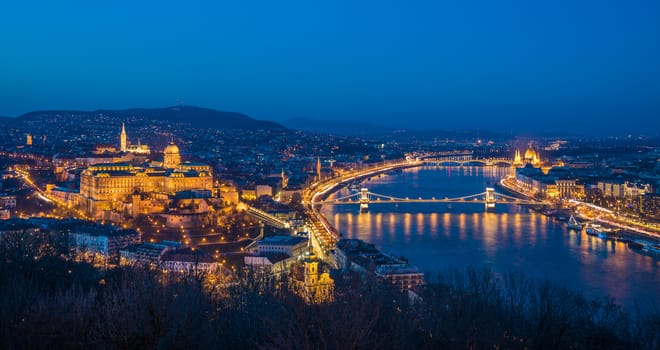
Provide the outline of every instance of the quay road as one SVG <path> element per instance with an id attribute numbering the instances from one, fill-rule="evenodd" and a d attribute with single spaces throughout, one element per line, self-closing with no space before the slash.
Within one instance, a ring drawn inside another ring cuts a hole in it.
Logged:
<path id="1" fill-rule="evenodd" d="M 74 214 L 72 217 L 78 219 L 88 220 L 92 221 L 93 219 L 77 208 L 73 208 L 70 204 L 65 203 L 58 199 L 50 196 L 43 190 L 31 179 L 29 171 L 16 167 L 14 170 L 17 175 L 23 180 L 23 182 L 33 189 L 40 198 L 46 202 L 53 203 L 55 204 L 65 211 L 68 211 Z M 62 216 L 57 218 L 63 218 Z"/>
<path id="2" fill-rule="evenodd" d="M 317 181 L 303 191 L 303 204 L 307 205 L 307 212 L 309 219 L 307 224 L 310 229 L 310 238 L 315 255 L 332 265 L 335 265 L 334 258 L 332 252 L 336 243 L 339 239 L 340 235 L 328 222 L 319 211 L 317 202 L 330 193 L 339 187 L 347 184 L 358 179 L 401 168 L 414 167 L 424 164 L 422 160 L 395 160 L 393 161 L 379 163 L 370 167 L 347 172 L 339 176 L 335 177 L 319 182 Z"/>
<path id="3" fill-rule="evenodd" d="M 624 217 L 611 210 L 597 206 L 593 204 L 572 199 L 568 201 L 567 205 L 575 208 L 576 212 L 578 212 L 580 217 L 586 220 L 595 221 L 613 226 L 658 239 L 660 239 L 660 229 L 656 226 L 654 226 Z M 500 180 L 500 185 L 510 190 L 526 197 L 533 198 L 533 194 L 526 191 L 523 187 L 518 185 L 514 177 L 508 177 Z"/>

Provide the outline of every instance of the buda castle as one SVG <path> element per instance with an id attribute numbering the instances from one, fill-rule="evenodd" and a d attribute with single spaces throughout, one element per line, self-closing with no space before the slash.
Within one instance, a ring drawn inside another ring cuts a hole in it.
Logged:
<path id="1" fill-rule="evenodd" d="M 84 210 L 91 215 L 95 216 L 104 211 L 112 210 L 119 211 L 123 209 L 126 204 L 131 203 L 132 196 L 144 194 L 165 199 L 181 191 L 198 190 L 212 190 L 213 180 L 211 167 L 207 164 L 190 162 L 182 162 L 179 149 L 172 140 L 164 149 L 163 161 L 152 161 L 138 165 L 125 162 L 115 163 L 95 164 L 83 170 L 80 176 L 80 194 Z M 123 124 L 120 136 L 120 150 L 128 152 L 125 130 Z M 139 151 L 143 152 L 148 151 L 149 147 L 139 147 Z"/>

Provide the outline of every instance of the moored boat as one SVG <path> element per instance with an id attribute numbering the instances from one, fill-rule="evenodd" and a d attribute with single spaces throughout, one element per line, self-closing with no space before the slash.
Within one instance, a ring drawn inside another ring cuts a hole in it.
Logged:
<path id="1" fill-rule="evenodd" d="M 647 241 L 638 239 L 628 242 L 628 247 L 635 250 L 639 251 L 641 253 L 657 257 L 660 257 L 660 244 Z"/>
<path id="2" fill-rule="evenodd" d="M 568 221 L 568 228 L 574 230 L 580 230 L 582 229 L 582 225 L 577 221 L 573 215 L 571 215 Z"/>
<path id="3" fill-rule="evenodd" d="M 589 224 L 586 229 L 585 231 L 588 235 L 597 236 L 604 239 L 608 237 L 608 234 L 612 234 L 612 230 L 608 228 L 602 227 L 601 225 L 597 224 Z"/>

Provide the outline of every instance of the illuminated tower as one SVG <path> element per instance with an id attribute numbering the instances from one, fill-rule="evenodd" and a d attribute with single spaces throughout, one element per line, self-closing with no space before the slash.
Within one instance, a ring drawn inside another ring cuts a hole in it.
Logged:
<path id="1" fill-rule="evenodd" d="M 515 154 L 514 159 L 513 165 L 516 166 L 521 166 L 523 165 L 523 161 L 520 152 L 520 150 L 516 150 Z"/>
<path id="2" fill-rule="evenodd" d="M 317 162 L 316 166 L 317 176 L 318 181 L 321 181 L 321 164 L 320 157 L 317 157 Z"/>
<path id="3" fill-rule="evenodd" d="M 127 137 L 125 129 L 124 123 L 122 123 L 122 129 L 120 135 L 120 151 L 122 152 L 126 152 L 127 148 Z"/>
<path id="4" fill-rule="evenodd" d="M 26 145 L 30 146 L 31 144 L 32 146 L 32 136 L 31 134 L 27 134 L 26 139 Z"/>
<path id="5" fill-rule="evenodd" d="M 282 169 L 281 174 L 281 185 L 282 189 L 285 189 L 288 185 L 288 179 L 287 179 L 285 174 L 284 169 Z"/>
<path id="6" fill-rule="evenodd" d="M 133 218 L 134 218 L 138 217 L 141 211 L 141 196 L 138 191 L 135 191 L 132 195 L 131 197 L 132 201 L 132 214 Z"/>
<path id="7" fill-rule="evenodd" d="M 319 262 L 311 259 L 306 259 L 304 262 L 304 279 L 302 282 L 302 289 L 300 293 L 307 303 L 312 304 L 328 303 L 334 301 L 334 281 L 327 272 L 319 273 Z"/>

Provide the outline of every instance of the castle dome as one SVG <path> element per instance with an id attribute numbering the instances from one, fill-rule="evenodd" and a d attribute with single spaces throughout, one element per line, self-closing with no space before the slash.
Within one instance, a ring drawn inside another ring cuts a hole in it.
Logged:
<path id="1" fill-rule="evenodd" d="M 180 152 L 178 146 L 177 146 L 171 141 L 166 147 L 164 150 L 164 154 L 171 154 L 169 155 L 179 154 Z"/>
<path id="2" fill-rule="evenodd" d="M 166 168 L 170 168 L 170 169 L 178 167 L 181 163 L 181 158 L 179 148 L 175 145 L 173 141 L 169 141 L 171 142 L 165 147 L 164 154 L 163 167 Z"/>

